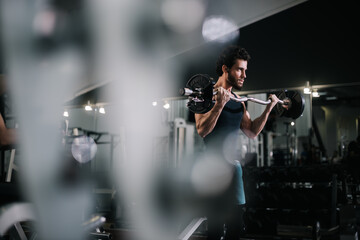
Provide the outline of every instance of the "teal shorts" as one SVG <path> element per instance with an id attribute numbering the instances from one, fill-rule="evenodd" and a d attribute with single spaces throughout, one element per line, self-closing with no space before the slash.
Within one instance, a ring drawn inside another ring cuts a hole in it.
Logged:
<path id="1" fill-rule="evenodd" d="M 236 197 L 237 203 L 238 205 L 242 205 L 246 203 L 245 196 L 243 180 L 243 173 L 241 165 L 239 161 L 237 160 L 235 160 L 235 177 L 236 193 Z"/>

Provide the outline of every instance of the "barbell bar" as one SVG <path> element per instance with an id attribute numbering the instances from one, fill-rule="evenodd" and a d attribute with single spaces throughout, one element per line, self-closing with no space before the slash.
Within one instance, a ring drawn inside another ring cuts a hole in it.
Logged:
<path id="1" fill-rule="evenodd" d="M 188 96 L 188 101 L 187 106 L 189 110 L 195 113 L 205 113 L 211 110 L 214 105 L 213 96 L 217 93 L 213 88 L 216 82 L 210 76 L 203 74 L 197 74 L 192 76 L 187 83 L 185 88 L 180 89 L 180 94 L 184 96 Z M 295 119 L 301 116 L 303 112 L 305 106 L 305 102 L 303 96 L 297 91 L 283 91 L 276 95 L 279 99 L 278 105 L 274 109 L 278 116 L 289 117 Z M 267 105 L 271 103 L 270 99 L 266 101 L 251 97 L 245 97 L 237 98 L 230 95 L 230 100 L 238 102 L 244 102 L 249 101 L 264 105 Z M 280 106 L 285 104 L 286 108 Z"/>
<path id="2" fill-rule="evenodd" d="M 251 97 L 244 97 L 238 98 L 231 96 L 230 95 L 230 99 L 233 101 L 238 102 L 244 102 L 249 101 L 257 103 L 264 105 L 267 105 L 271 103 L 271 99 L 266 101 Z M 199 96 L 202 94 L 201 91 L 194 91 L 188 88 L 183 88 L 181 89 L 180 90 L 180 94 L 184 96 Z M 278 103 L 282 105 L 289 105 L 288 99 L 289 98 L 285 98 L 284 101 L 279 99 Z M 194 101 L 203 102 L 201 101 L 205 101 L 198 98 Z M 215 91 L 214 90 L 213 95 L 217 95 L 217 91 Z"/>

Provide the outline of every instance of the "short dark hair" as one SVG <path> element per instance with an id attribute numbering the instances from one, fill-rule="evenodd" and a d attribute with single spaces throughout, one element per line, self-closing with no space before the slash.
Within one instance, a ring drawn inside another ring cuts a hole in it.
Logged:
<path id="1" fill-rule="evenodd" d="M 235 64 L 235 60 L 237 59 L 241 59 L 246 61 L 250 61 L 250 56 L 247 51 L 243 48 L 235 45 L 231 45 L 224 49 L 220 55 L 219 56 L 216 65 L 216 73 L 220 76 L 223 74 L 222 70 L 222 66 L 225 65 L 229 68 L 230 68 Z"/>

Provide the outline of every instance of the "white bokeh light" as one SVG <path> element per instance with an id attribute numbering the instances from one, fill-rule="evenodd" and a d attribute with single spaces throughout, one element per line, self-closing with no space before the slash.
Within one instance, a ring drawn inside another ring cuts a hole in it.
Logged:
<path id="1" fill-rule="evenodd" d="M 193 187 L 198 194 L 202 196 L 212 196 L 220 194 L 226 190 L 230 184 L 231 180 L 233 176 L 233 173 L 229 165 L 224 162 L 217 159 L 212 158 L 208 156 L 208 158 L 205 158 L 195 163 L 191 173 L 191 182 Z"/>
<path id="2" fill-rule="evenodd" d="M 228 19 L 223 16 L 211 16 L 207 18 L 206 18 L 203 24 L 202 30 L 202 34 L 203 38 L 207 41 L 214 41 L 225 42 L 230 41 L 234 39 L 239 36 L 238 28 L 234 22 Z"/>
<path id="3" fill-rule="evenodd" d="M 205 6 L 203 0 L 167 0 L 162 3 L 161 9 L 161 13 L 163 20 L 167 26 L 176 32 L 180 33 L 184 33 L 192 31 L 198 27 L 203 19 L 205 15 Z"/>
<path id="4" fill-rule="evenodd" d="M 84 163 L 88 162 L 95 157 L 95 155 L 97 151 L 97 146 L 95 142 L 91 137 L 83 136 L 74 139 L 71 150 L 73 157 L 80 163 Z"/>

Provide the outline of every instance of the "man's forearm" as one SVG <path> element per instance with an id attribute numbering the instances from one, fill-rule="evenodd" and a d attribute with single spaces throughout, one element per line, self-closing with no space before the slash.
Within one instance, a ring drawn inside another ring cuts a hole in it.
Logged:
<path id="1" fill-rule="evenodd" d="M 258 136 L 263 129 L 267 121 L 269 115 L 271 111 L 271 107 L 268 105 L 263 113 L 257 118 L 253 120 L 251 127 L 251 131 L 254 135 L 254 137 Z"/>
<path id="2" fill-rule="evenodd" d="M 195 116 L 196 122 L 196 126 L 198 134 L 202 137 L 204 137 L 210 133 L 211 133 L 214 128 L 221 113 L 223 107 L 220 105 L 216 105 L 215 103 L 215 106 L 208 112 L 204 114 L 196 114 Z"/>

